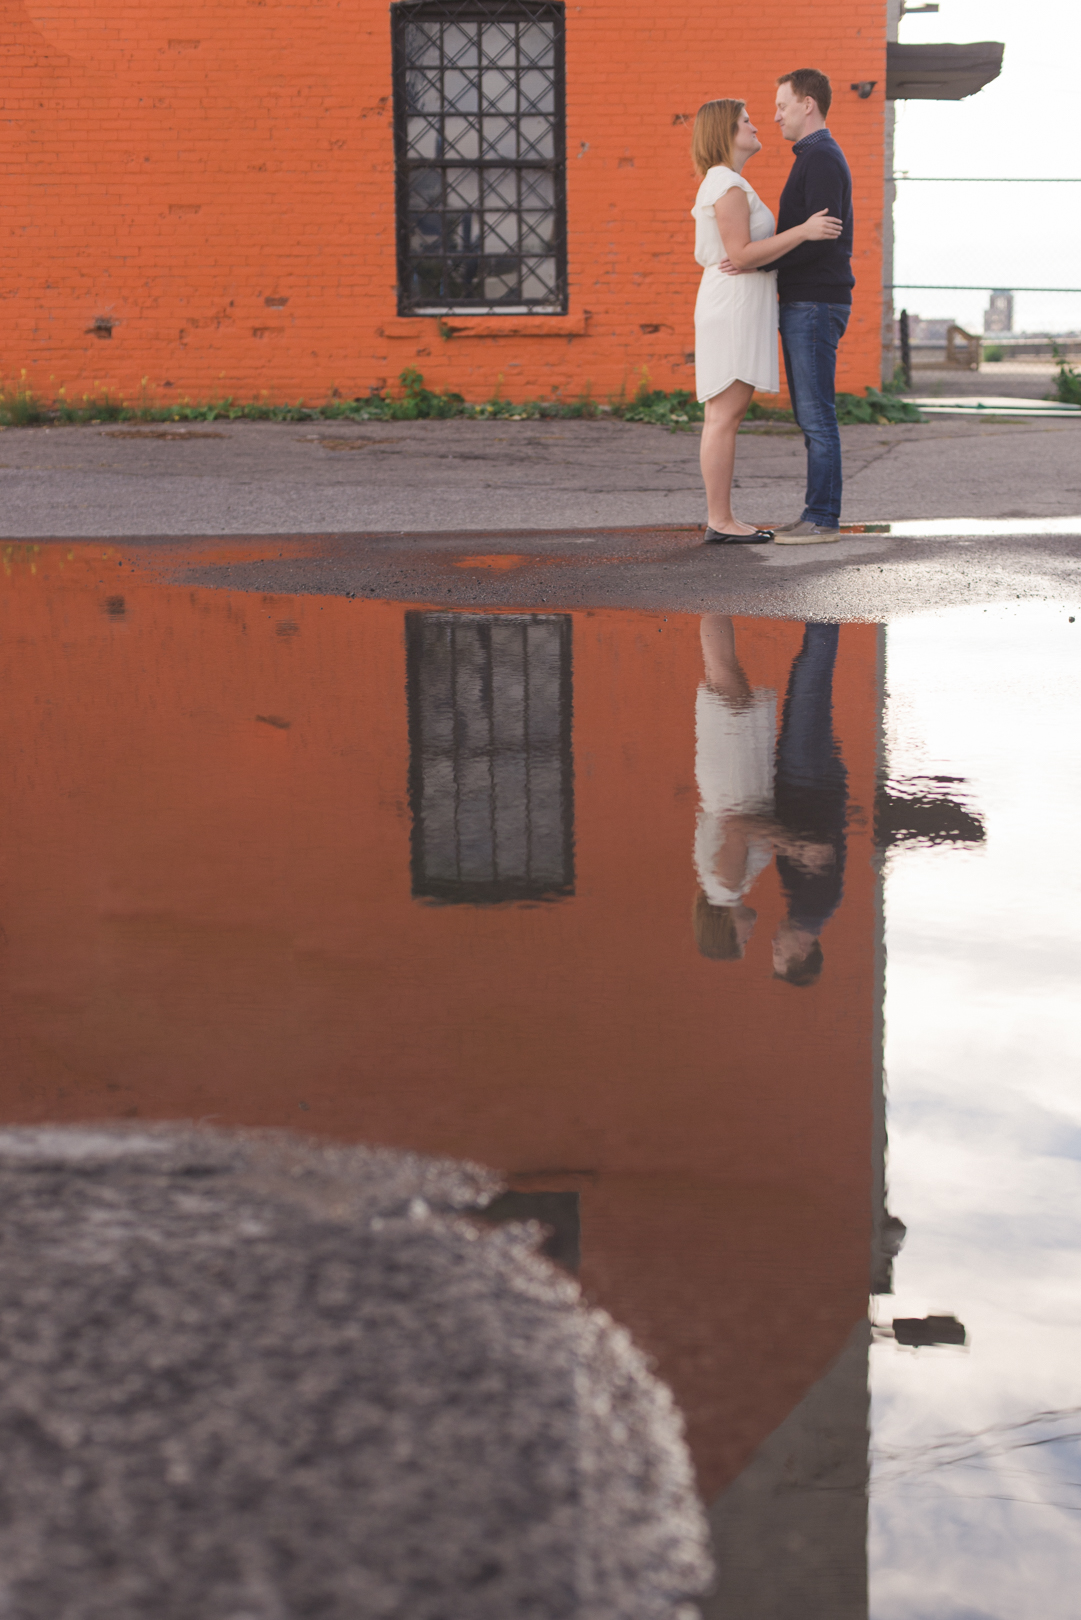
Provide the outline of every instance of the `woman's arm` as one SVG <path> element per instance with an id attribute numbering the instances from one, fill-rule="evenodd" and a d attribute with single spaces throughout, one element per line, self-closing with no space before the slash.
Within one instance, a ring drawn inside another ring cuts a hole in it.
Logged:
<path id="1" fill-rule="evenodd" d="M 741 828 L 736 827 L 726 818 L 723 827 L 721 841 L 716 853 L 712 869 L 713 875 L 730 891 L 741 889 L 746 878 L 749 855 L 748 838 Z"/>
<path id="2" fill-rule="evenodd" d="M 753 270 L 769 264 L 803 242 L 832 239 L 839 237 L 844 223 L 824 209 L 810 216 L 802 225 L 758 241 L 752 241 L 750 235 L 750 212 L 747 194 L 734 184 L 714 206 L 716 219 L 728 260 L 739 270 Z"/>
<path id="3" fill-rule="evenodd" d="M 776 853 L 787 857 L 800 870 L 813 874 L 820 874 L 836 864 L 836 851 L 832 845 L 815 841 L 795 835 L 774 817 L 767 814 L 738 812 L 725 818 L 724 826 L 726 839 L 739 836 L 748 842 L 752 839 L 762 842 L 769 841 Z"/>

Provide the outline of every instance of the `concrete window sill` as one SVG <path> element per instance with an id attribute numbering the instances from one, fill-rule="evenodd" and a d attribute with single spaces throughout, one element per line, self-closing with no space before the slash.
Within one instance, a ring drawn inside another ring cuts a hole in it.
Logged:
<path id="1" fill-rule="evenodd" d="M 390 319 L 383 323 L 379 334 L 387 338 L 416 339 L 437 337 L 440 329 L 454 337 L 565 337 L 587 335 L 590 315 L 588 311 L 575 316 L 512 316 L 498 317 L 440 316 Z"/>

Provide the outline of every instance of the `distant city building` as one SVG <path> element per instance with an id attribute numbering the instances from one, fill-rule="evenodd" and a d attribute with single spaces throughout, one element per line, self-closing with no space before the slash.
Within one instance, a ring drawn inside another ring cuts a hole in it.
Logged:
<path id="1" fill-rule="evenodd" d="M 1013 292 L 1006 290 L 992 290 L 989 305 L 984 314 L 983 330 L 985 334 L 996 333 L 1011 333 L 1013 329 Z"/>
<path id="2" fill-rule="evenodd" d="M 914 313 L 908 313 L 909 342 L 915 345 L 925 345 L 930 344 L 945 345 L 948 328 L 957 324 L 953 317 L 948 318 L 924 320 Z M 896 324 L 895 342 L 900 343 L 899 318 Z"/>

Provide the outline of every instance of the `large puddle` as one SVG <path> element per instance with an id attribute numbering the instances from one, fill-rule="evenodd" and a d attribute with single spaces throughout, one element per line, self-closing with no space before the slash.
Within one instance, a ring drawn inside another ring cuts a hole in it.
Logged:
<path id="1" fill-rule="evenodd" d="M 161 583 L 102 546 L 8 547 L 0 589 L 4 702 L 0 1052 L 6 1121 L 179 1117 L 287 1127 L 479 1160 L 505 1172 L 513 1211 L 545 1215 L 554 1253 L 649 1352 L 679 1400 L 721 1557 L 721 1590 L 705 1613 L 749 1620 L 1066 1620 L 1076 1612 L 1081 1471 L 1081 1139 L 1077 1007 L 1081 898 L 1075 855 L 1081 771 L 1073 738 L 1081 679 L 1081 628 L 1063 607 L 962 608 L 876 627 L 609 611 L 451 612 L 390 602 L 258 595 Z"/>

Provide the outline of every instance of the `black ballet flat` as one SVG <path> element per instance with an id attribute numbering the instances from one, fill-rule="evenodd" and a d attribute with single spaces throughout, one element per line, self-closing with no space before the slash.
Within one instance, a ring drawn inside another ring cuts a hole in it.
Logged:
<path id="1" fill-rule="evenodd" d="M 733 545 L 766 543 L 774 540 L 774 531 L 767 529 L 757 529 L 751 534 L 729 534 L 720 532 L 707 525 L 705 533 L 705 544 L 726 544 Z"/>

